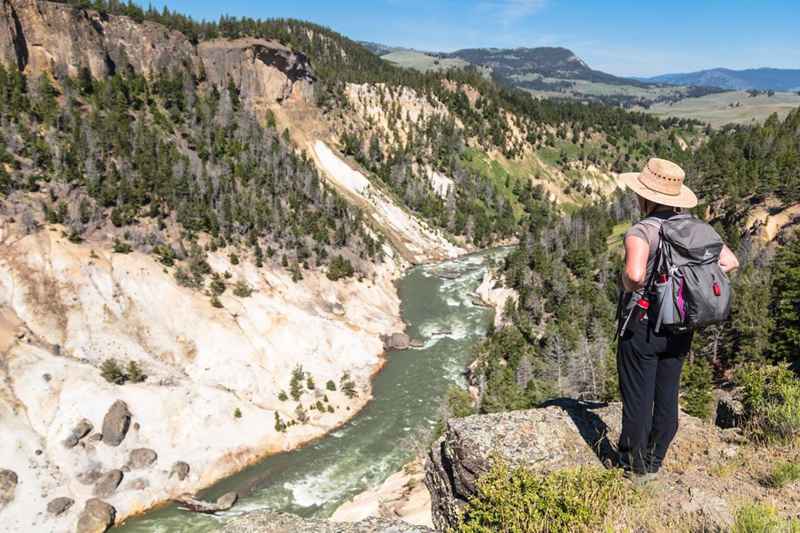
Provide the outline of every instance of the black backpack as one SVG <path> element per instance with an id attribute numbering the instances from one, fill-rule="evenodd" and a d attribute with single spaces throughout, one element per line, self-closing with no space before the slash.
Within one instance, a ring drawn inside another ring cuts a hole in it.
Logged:
<path id="1" fill-rule="evenodd" d="M 680 214 L 665 220 L 653 218 L 645 220 L 660 222 L 659 244 L 653 269 L 645 286 L 643 299 L 647 303 L 640 303 L 639 307 L 650 310 L 649 315 L 655 318 L 655 333 L 664 330 L 678 333 L 722 322 L 730 316 L 731 294 L 730 282 L 718 262 L 724 245 L 717 232 L 707 223 L 687 214 Z M 621 335 L 636 308 L 633 306 L 620 330 Z"/>

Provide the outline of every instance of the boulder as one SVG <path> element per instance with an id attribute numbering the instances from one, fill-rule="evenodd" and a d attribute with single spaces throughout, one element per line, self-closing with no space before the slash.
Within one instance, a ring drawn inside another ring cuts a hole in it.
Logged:
<path id="1" fill-rule="evenodd" d="M 173 500 L 186 509 L 194 512 L 207 513 L 211 514 L 224 511 L 231 509 L 238 499 L 238 494 L 235 492 L 228 492 L 217 499 L 216 502 L 210 502 L 198 499 L 190 494 L 182 494 Z"/>
<path id="2" fill-rule="evenodd" d="M 394 333 L 384 339 L 384 348 L 387 350 L 407 350 L 410 346 L 411 340 L 409 336 L 403 333 Z"/>
<path id="3" fill-rule="evenodd" d="M 47 506 L 47 512 L 52 515 L 57 516 L 61 515 L 65 512 L 74 504 L 74 499 L 67 497 L 57 497 L 49 502 Z"/>
<path id="4" fill-rule="evenodd" d="M 716 401 L 715 418 L 715 424 L 722 428 L 732 428 L 740 426 L 744 416 L 744 408 L 742 402 L 737 398 L 733 392 L 719 389 L 715 389 L 714 396 Z"/>
<path id="5" fill-rule="evenodd" d="M 542 474 L 565 468 L 586 467 L 602 468 L 617 465 L 615 446 L 619 434 L 621 415 L 621 404 L 593 404 L 569 400 L 555 400 L 538 409 L 472 416 L 448 421 L 444 434 L 431 448 L 426 465 L 425 483 L 431 493 L 433 522 L 438 531 L 457 527 L 461 510 L 471 497 L 476 496 L 478 479 L 491 468 L 493 458 L 500 458 L 512 466 L 522 466 Z M 754 497 L 763 491 L 755 481 L 743 491 L 741 486 L 734 488 L 708 472 L 727 461 L 724 451 L 731 446 L 722 441 L 720 429 L 681 412 L 679 431 L 666 459 L 659 481 L 663 492 L 655 501 L 654 516 L 669 516 L 671 520 L 679 521 L 703 507 L 703 523 L 718 528 L 726 529 L 731 512 L 728 501 L 721 493 L 732 490 L 730 500 L 749 493 Z M 686 486 L 692 487 L 695 493 L 687 493 Z"/>
<path id="6" fill-rule="evenodd" d="M 174 476 L 178 478 L 178 480 L 183 481 L 188 477 L 190 471 L 190 467 L 188 463 L 182 461 L 178 461 L 173 464 L 169 476 L 170 478 Z"/>
<path id="7" fill-rule="evenodd" d="M 95 485 L 94 492 L 95 495 L 101 497 L 109 497 L 113 495 L 123 478 L 123 472 L 117 468 L 109 471 L 100 478 Z"/>
<path id="8" fill-rule="evenodd" d="M 108 530 L 113 524 L 116 517 L 116 511 L 114 507 L 107 503 L 97 498 L 92 498 L 87 501 L 79 517 L 76 528 L 76 533 L 102 533 Z"/>
<path id="9" fill-rule="evenodd" d="M 84 418 L 75 426 L 68 437 L 63 442 L 64 446 L 68 448 L 72 448 L 76 446 L 81 439 L 91 432 L 94 426 L 90 421 Z"/>
<path id="10" fill-rule="evenodd" d="M 140 491 L 145 489 L 150 486 L 149 481 L 143 478 L 138 478 L 133 480 L 126 485 L 126 490 L 131 490 Z"/>
<path id="11" fill-rule="evenodd" d="M 18 483 L 18 476 L 14 471 L 5 469 L 0 469 L 0 509 L 1 509 L 11 502 L 15 496 L 16 487 Z"/>
<path id="12" fill-rule="evenodd" d="M 117 400 L 111 406 L 103 419 L 102 432 L 102 441 L 109 446 L 118 446 L 124 440 L 130 426 L 131 418 L 131 414 L 126 403 L 121 400 Z"/>
<path id="13" fill-rule="evenodd" d="M 226 533 L 434 533 L 431 529 L 423 526 L 413 525 L 396 519 L 378 518 L 370 518 L 357 522 L 351 523 L 331 522 L 317 519 L 305 518 L 289 514 L 266 511 L 254 511 L 234 518 L 223 525 L 222 530 Z"/>
<path id="14" fill-rule="evenodd" d="M 157 459 L 157 454 L 154 450 L 147 448 L 138 448 L 131 451 L 128 462 L 129 469 L 140 469 L 148 467 L 154 463 Z"/>

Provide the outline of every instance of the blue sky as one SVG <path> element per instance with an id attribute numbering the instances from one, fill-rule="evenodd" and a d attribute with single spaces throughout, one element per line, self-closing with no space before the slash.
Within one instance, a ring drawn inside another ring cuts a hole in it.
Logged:
<path id="1" fill-rule="evenodd" d="M 797 0 L 672 0 L 668 1 L 632 0 L 270 0 L 255 2 L 240 0 L 151 0 L 159 8 L 166 3 L 170 8 L 199 18 L 216 19 L 221 14 L 259 18 L 295 17 L 323 24 L 354 39 L 429 50 L 449 51 L 469 47 L 564 46 L 571 49 L 594 68 L 619 75 L 647 75 L 698 70 L 711 67 L 748 68 L 764 66 L 800 69 L 800 6 Z"/>

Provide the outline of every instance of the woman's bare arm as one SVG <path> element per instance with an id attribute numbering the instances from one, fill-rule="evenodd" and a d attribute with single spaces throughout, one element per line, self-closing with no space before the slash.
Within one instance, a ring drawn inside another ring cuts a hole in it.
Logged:
<path id="1" fill-rule="evenodd" d="M 723 271 L 727 273 L 739 267 L 739 261 L 731 250 L 725 244 L 720 254 L 719 264 Z"/>
<path id="2" fill-rule="evenodd" d="M 625 238 L 624 244 L 625 248 L 625 266 L 622 275 L 622 281 L 626 292 L 633 292 L 643 287 L 645 283 L 645 279 L 649 254 L 649 243 L 640 237 L 634 235 L 630 235 Z"/>

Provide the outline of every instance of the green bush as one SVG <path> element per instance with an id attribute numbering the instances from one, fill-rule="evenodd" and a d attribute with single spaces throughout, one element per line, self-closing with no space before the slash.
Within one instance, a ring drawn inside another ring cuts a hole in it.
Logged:
<path id="1" fill-rule="evenodd" d="M 237 419 L 242 418 L 242 412 L 239 407 L 235 408 L 233 415 L 235 419 L 236 417 Z"/>
<path id="2" fill-rule="evenodd" d="M 353 381 L 348 372 L 344 372 L 340 380 L 340 388 L 345 394 L 348 398 L 354 398 L 357 394 L 354 381 Z"/>
<path id="3" fill-rule="evenodd" d="M 118 385 L 122 385 L 129 379 L 116 359 L 111 358 L 105 360 L 100 367 L 101 376 L 107 381 Z"/>
<path id="4" fill-rule="evenodd" d="M 330 280 L 335 281 L 353 276 L 354 272 L 354 268 L 349 260 L 337 255 L 333 257 L 328 269 L 327 276 Z"/>
<path id="5" fill-rule="evenodd" d="M 733 528 L 733 533 L 796 533 L 800 532 L 800 520 L 795 519 L 789 520 L 784 519 L 780 516 L 775 508 L 770 505 L 762 503 L 752 503 L 740 507 L 737 511 Z"/>
<path id="6" fill-rule="evenodd" d="M 236 283 L 233 290 L 234 295 L 238 297 L 243 298 L 250 297 L 253 291 L 253 289 L 248 285 L 246 281 L 240 279 Z"/>
<path id="7" fill-rule="evenodd" d="M 769 366 L 751 364 L 741 367 L 736 374 L 736 382 L 742 389 L 742 401 L 744 408 L 744 428 L 753 440 L 761 442 L 786 441 L 800 435 L 800 379 L 786 366 Z"/>
<path id="8" fill-rule="evenodd" d="M 781 488 L 800 479 L 800 463 L 788 462 L 776 464 L 772 469 L 772 470 L 765 480 L 766 485 L 776 488 Z"/>
<path id="9" fill-rule="evenodd" d="M 281 390 L 278 395 L 278 399 L 281 401 L 286 401 L 288 400 L 288 396 L 286 392 L 283 390 Z"/>
<path id="10" fill-rule="evenodd" d="M 521 467 L 511 468 L 503 461 L 495 461 L 491 470 L 479 479 L 477 486 L 478 491 L 465 508 L 459 530 L 465 533 L 490 533 L 499 531 L 525 533 L 552 533 L 601 530 L 604 523 L 614 509 L 625 503 L 629 493 L 625 488 L 620 471 L 591 468 L 581 468 L 557 471 L 546 475 L 537 474 Z"/>
<path id="11" fill-rule="evenodd" d="M 115 253 L 126 254 L 131 253 L 132 249 L 131 245 L 126 242 L 115 239 L 113 245 L 113 252 Z"/>
<path id="12" fill-rule="evenodd" d="M 326 383 L 326 389 L 330 391 L 336 391 L 336 385 L 334 381 L 332 380 L 328 380 Z"/>
<path id="13" fill-rule="evenodd" d="M 301 365 L 297 365 L 293 370 L 292 375 L 290 382 L 290 394 L 293 400 L 298 401 L 303 393 L 302 385 L 304 374 L 303 369 Z"/>
<path id="14" fill-rule="evenodd" d="M 147 377 L 137 362 L 132 360 L 128 363 L 126 371 L 127 377 L 131 382 L 136 383 L 140 383 L 145 381 Z"/>
<path id="15" fill-rule="evenodd" d="M 707 360 L 703 357 L 697 357 L 693 362 L 687 365 L 682 374 L 682 387 L 684 390 L 681 400 L 683 410 L 688 414 L 706 420 L 711 417 L 712 411 L 713 393 L 712 378 L 713 376 L 711 367 Z"/>

